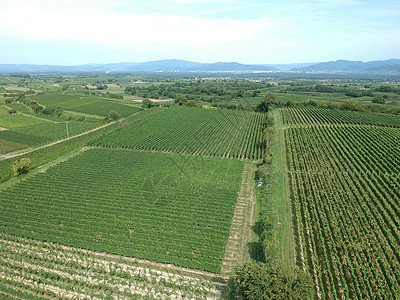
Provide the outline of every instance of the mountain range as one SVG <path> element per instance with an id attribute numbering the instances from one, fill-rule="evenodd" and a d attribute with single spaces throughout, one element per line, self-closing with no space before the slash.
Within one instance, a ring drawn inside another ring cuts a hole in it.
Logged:
<path id="1" fill-rule="evenodd" d="M 379 61 L 372 61 L 368 62 L 341 60 L 317 63 L 277 64 L 243 64 L 235 62 L 200 63 L 183 60 L 171 59 L 166 60 L 161 60 L 145 62 L 128 62 L 101 64 L 87 64 L 71 66 L 51 65 L 19 64 L 0 64 L 0 73 L 51 73 L 94 72 L 279 72 L 291 71 L 294 72 L 326 72 L 330 73 L 341 72 L 381 72 L 400 73 L 400 59 L 394 59 Z"/>

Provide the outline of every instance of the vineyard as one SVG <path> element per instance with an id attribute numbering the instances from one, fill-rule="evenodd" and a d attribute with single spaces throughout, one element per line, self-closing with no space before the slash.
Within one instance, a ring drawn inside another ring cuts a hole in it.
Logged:
<path id="1" fill-rule="evenodd" d="M 55 140 L 67 137 L 66 123 L 43 122 L 43 124 L 28 126 L 12 128 L 8 130 L 0 132 L 0 153 L 4 153 L 42 144 Z M 70 121 L 68 124 L 69 137 L 89 130 L 95 128 L 99 124 L 86 122 Z"/>
<path id="2" fill-rule="evenodd" d="M 367 125 L 375 125 L 391 127 L 400 127 L 400 117 L 396 115 L 374 113 L 368 112 L 361 112 L 349 111 L 335 110 L 316 108 L 287 108 L 282 110 L 283 118 L 285 125 L 306 124 L 344 124 Z"/>
<path id="3" fill-rule="evenodd" d="M 240 185 L 243 163 L 238 160 L 225 160 L 193 156 L 124 150 L 90 149 L 68 160 L 32 176 L 0 192 L 0 224 L 2 232 L 12 235 L 53 242 L 76 247 L 150 260 L 218 273 L 220 271 Z"/>
<path id="4" fill-rule="evenodd" d="M 263 158 L 263 131 L 265 126 L 266 116 L 262 114 L 245 111 L 240 111 L 190 108 L 184 107 L 173 107 L 152 115 L 131 125 L 99 138 L 90 143 L 90 145 L 112 148 L 134 149 L 182 153 L 198 155 L 258 160 Z"/>
<path id="5" fill-rule="evenodd" d="M 214 298 L 219 295 L 223 285 L 201 278 L 197 278 L 190 273 L 186 274 L 173 269 L 159 269 L 149 268 L 141 262 L 135 259 L 90 252 L 84 250 L 35 241 L 0 233 L 0 298 L 7 296 L 14 297 L 18 299 L 52 299 L 61 298 L 88 299 L 148 299 L 197 299 Z"/>
<path id="6" fill-rule="evenodd" d="M 316 286 L 317 297 L 324 299 L 396 299 L 400 294 L 400 134 L 399 129 L 375 126 L 348 126 L 309 125 L 287 127 L 286 137 L 295 206 L 299 231 L 299 249 L 306 269 L 313 275 Z M 283 111 L 286 124 L 344 123 L 353 124 L 379 124 L 387 126 L 396 126 L 396 120 L 379 116 L 375 121 L 360 118 L 361 114 L 354 114 L 354 119 L 346 119 L 347 113 L 341 112 L 310 109 L 287 109 Z"/>
<path id="7" fill-rule="evenodd" d="M 121 117 L 125 117 L 137 112 L 141 110 L 140 108 L 122 104 L 106 99 L 102 97 L 85 95 L 83 94 L 69 94 L 51 93 L 47 93 L 42 95 L 37 96 L 33 96 L 32 99 L 45 106 L 49 106 L 79 112 L 97 115 L 106 116 L 113 110 L 117 111 Z"/>

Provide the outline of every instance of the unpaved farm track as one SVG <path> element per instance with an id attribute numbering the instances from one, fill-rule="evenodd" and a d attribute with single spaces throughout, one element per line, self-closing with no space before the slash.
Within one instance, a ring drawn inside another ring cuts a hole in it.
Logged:
<path id="1" fill-rule="evenodd" d="M 255 201 L 254 192 L 254 176 L 256 168 L 252 163 L 246 163 L 243 169 L 242 176 L 242 180 L 234 213 L 229 237 L 226 248 L 225 255 L 223 260 L 221 273 L 223 276 L 232 275 L 234 267 L 243 263 L 245 253 L 249 252 L 249 247 L 251 240 L 252 234 L 253 214 Z"/>

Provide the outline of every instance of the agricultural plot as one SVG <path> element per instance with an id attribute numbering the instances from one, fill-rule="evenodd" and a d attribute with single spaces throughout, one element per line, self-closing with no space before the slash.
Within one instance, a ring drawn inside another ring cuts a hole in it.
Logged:
<path id="1" fill-rule="evenodd" d="M 157 269 L 151 269 L 136 259 L 89 252 L 84 250 L 35 241 L 0 233 L 0 298 L 7 297 L 21 299 L 51 299 L 62 298 L 85 299 L 145 299 L 198 299 L 215 298 L 220 295 L 223 285 L 207 279 L 197 278 L 190 273 L 179 272 L 175 269 L 170 270 L 161 268 Z"/>
<path id="2" fill-rule="evenodd" d="M 15 114 L 11 114 L 7 111 L 9 110 L 3 106 L 0 106 L 0 127 L 8 129 L 20 127 L 30 126 L 43 124 L 47 124 L 49 123 L 45 120 L 40 119 L 21 114 L 17 113 Z"/>
<path id="3" fill-rule="evenodd" d="M 400 117 L 396 115 L 367 112 L 359 112 L 336 110 L 313 108 L 287 108 L 282 111 L 284 122 L 286 125 L 305 124 L 344 124 L 367 125 L 375 125 L 391 127 L 400 127 Z"/>
<path id="4" fill-rule="evenodd" d="M 289 127 L 286 134 L 294 198 L 299 226 L 299 247 L 305 266 L 314 278 L 318 297 L 324 299 L 396 299 L 400 294 L 400 129 L 371 126 L 307 126 Z M 300 118 L 311 120 L 316 110 Z M 285 111 L 304 114 L 304 110 Z"/>
<path id="5" fill-rule="evenodd" d="M 7 103 L 6 106 L 12 109 L 14 109 L 18 111 L 19 112 L 26 114 L 30 114 L 32 113 L 31 111 L 25 104 L 16 102 L 11 102 L 13 103 Z"/>
<path id="6" fill-rule="evenodd" d="M 23 127 L 11 128 L 10 130 L 0 131 L 0 153 L 4 153 L 39 145 L 63 138 L 67 137 L 66 123 L 44 122 L 44 124 Z M 99 124 L 84 122 L 70 121 L 68 124 L 69 137 L 89 130 L 95 128 Z"/>
<path id="7" fill-rule="evenodd" d="M 185 267 L 219 273 L 224 255 L 241 180 L 243 165 L 241 161 L 181 155 L 123 150 L 91 149 L 55 166 L 28 178 L 0 192 L 0 226 L 5 234 L 31 238 L 43 241 L 49 241 L 81 248 L 168 263 Z"/>
<path id="8" fill-rule="evenodd" d="M 220 110 L 180 107 L 172 107 L 164 110 L 116 131 L 92 141 L 90 145 L 114 148 L 123 148 L 183 153 L 208 156 L 214 156 L 257 160 L 263 158 L 263 132 L 265 125 L 266 115 L 245 111 Z"/>
<path id="9" fill-rule="evenodd" d="M 125 117 L 133 114 L 141 110 L 140 108 L 127 105 L 108 100 L 102 97 L 85 95 L 83 94 L 69 94 L 51 93 L 47 93 L 42 95 L 31 97 L 32 99 L 45 106 L 49 106 L 79 112 L 97 115 L 106 116 L 113 110 L 117 111 L 121 117 Z"/>

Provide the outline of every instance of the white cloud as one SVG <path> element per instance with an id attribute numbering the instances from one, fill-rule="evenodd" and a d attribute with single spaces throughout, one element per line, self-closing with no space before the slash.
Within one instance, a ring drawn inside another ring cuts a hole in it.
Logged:
<path id="1" fill-rule="evenodd" d="M 76 40 L 134 45 L 146 43 L 153 44 L 169 44 L 195 46 L 202 46 L 243 42 L 253 40 L 263 35 L 265 31 L 271 30 L 274 23 L 271 19 L 246 20 L 220 19 L 209 19 L 198 17 L 177 16 L 158 13 L 146 14 L 139 14 L 109 13 L 96 10 L 78 10 L 69 7 L 62 10 L 49 11 L 42 8 L 33 6 L 23 9 L 17 5 L 0 11 L 0 35 L 38 39 Z"/>

